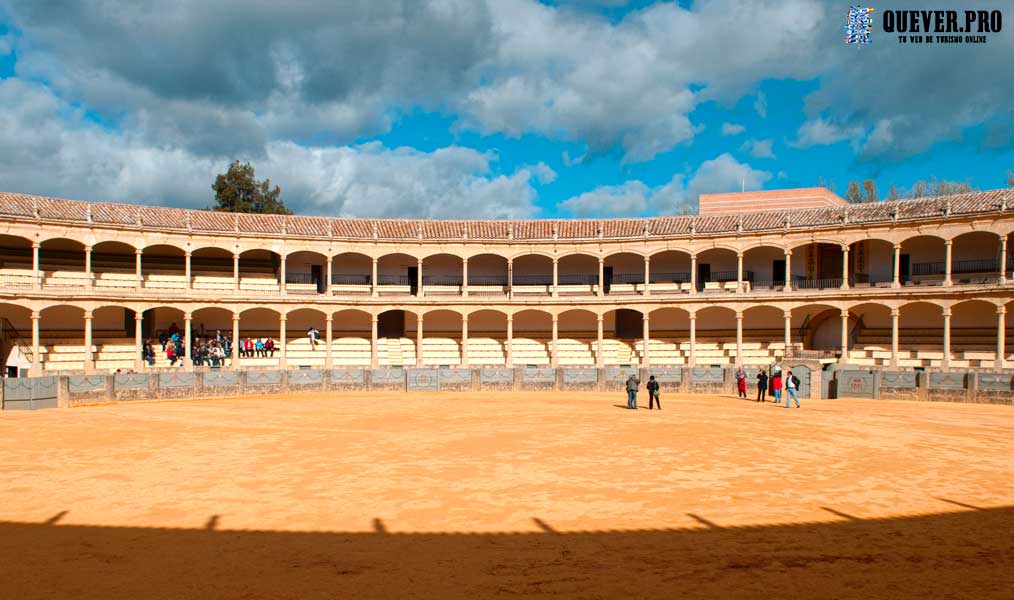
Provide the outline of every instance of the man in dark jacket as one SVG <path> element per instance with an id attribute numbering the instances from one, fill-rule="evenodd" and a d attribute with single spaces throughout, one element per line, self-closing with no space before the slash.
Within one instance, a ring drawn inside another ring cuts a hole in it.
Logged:
<path id="1" fill-rule="evenodd" d="M 659 393 L 660 387 L 658 382 L 652 374 L 646 384 L 646 388 L 649 393 L 649 410 L 653 410 L 654 403 L 658 403 L 658 409 L 661 410 L 661 405 Z"/>
<path id="2" fill-rule="evenodd" d="M 637 409 L 637 405 L 636 403 L 638 387 L 640 382 L 638 377 L 632 373 L 626 382 L 626 387 L 628 398 L 627 409 Z"/>
<path id="3" fill-rule="evenodd" d="M 757 381 L 758 391 L 757 402 L 766 402 L 766 395 L 768 384 L 768 378 L 767 373 L 763 370 L 759 370 L 757 377 Z"/>

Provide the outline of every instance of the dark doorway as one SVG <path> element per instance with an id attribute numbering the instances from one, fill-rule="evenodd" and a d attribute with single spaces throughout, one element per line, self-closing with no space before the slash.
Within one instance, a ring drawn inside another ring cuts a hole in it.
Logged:
<path id="1" fill-rule="evenodd" d="M 312 282 L 316 285 L 317 291 L 320 295 L 321 294 L 325 293 L 325 283 L 322 276 L 322 265 L 311 265 L 311 276 Z"/>
<path id="2" fill-rule="evenodd" d="M 629 309 L 616 309 L 616 322 L 615 327 L 616 337 L 622 339 L 632 339 L 641 337 L 643 334 L 643 317 L 641 313 L 637 311 Z"/>
<path id="3" fill-rule="evenodd" d="M 125 336 L 133 338 L 135 335 L 136 322 L 135 321 L 135 313 L 133 310 L 125 308 L 124 311 L 124 330 Z"/>
<path id="4" fill-rule="evenodd" d="M 911 269 L 911 264 L 910 255 L 901 253 L 899 263 L 900 271 L 899 282 L 904 283 L 910 281 Z"/>
<path id="5" fill-rule="evenodd" d="M 697 275 L 697 290 L 700 291 L 704 289 L 706 284 L 710 279 L 711 271 L 710 264 L 698 264 Z"/>
<path id="6" fill-rule="evenodd" d="M 777 260 L 774 260 L 772 264 L 772 284 L 777 284 L 781 283 L 784 284 L 786 272 L 786 264 L 784 259 Z"/>
<path id="7" fill-rule="evenodd" d="M 377 324 L 378 328 L 378 337 L 383 338 L 399 338 L 404 337 L 405 329 L 405 312 L 401 310 L 394 310 L 385 312 L 379 315 Z"/>
<path id="8" fill-rule="evenodd" d="M 613 275 L 613 267 L 609 266 L 603 266 L 603 293 L 607 294 L 610 292 Z"/>
<path id="9" fill-rule="evenodd" d="M 407 272 L 409 281 L 408 284 L 410 288 L 410 295 L 414 296 L 418 295 L 418 267 L 408 267 Z"/>

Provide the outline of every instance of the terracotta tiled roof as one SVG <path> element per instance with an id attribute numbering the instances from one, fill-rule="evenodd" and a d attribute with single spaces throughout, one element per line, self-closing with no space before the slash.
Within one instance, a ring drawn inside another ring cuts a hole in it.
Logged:
<path id="1" fill-rule="evenodd" d="M 672 216 L 641 219 L 500 221 L 359 219 L 295 216 L 238 214 L 151 206 L 85 202 L 0 192 L 0 218 L 75 223 L 91 222 L 106 225 L 137 226 L 139 221 L 144 228 L 257 234 L 349 239 L 448 240 L 474 239 L 479 240 L 559 240 L 638 238 L 646 235 L 673 237 L 727 233 L 769 231 L 785 228 L 787 219 L 789 228 L 839 226 L 845 223 L 871 223 L 939 218 L 948 215 L 965 215 L 998 211 L 1006 196 L 1014 210 L 1014 193 L 1010 190 L 992 190 L 950 196 L 808 209 L 788 212 L 756 212 L 707 216 Z"/>

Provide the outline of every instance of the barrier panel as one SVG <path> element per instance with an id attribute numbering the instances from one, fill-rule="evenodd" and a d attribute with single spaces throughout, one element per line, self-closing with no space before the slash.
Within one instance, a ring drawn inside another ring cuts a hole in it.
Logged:
<path id="1" fill-rule="evenodd" d="M 515 381 L 515 369 L 503 367 L 482 367 L 480 370 L 480 389 L 487 390 L 513 390 Z"/>
<path id="2" fill-rule="evenodd" d="M 3 383 L 3 398 L 1 404 L 4 410 L 30 410 L 46 408 L 56 408 L 58 403 L 57 376 L 43 376 L 42 377 L 20 378 L 4 378 Z"/>
<path id="3" fill-rule="evenodd" d="M 436 391 L 440 389 L 440 383 L 439 370 L 434 368 L 410 368 L 406 370 L 406 389 L 409 391 Z"/>
<path id="4" fill-rule="evenodd" d="M 556 369 L 550 367 L 534 366 L 521 367 L 521 388 L 528 390 L 553 390 L 556 384 Z"/>
<path id="5" fill-rule="evenodd" d="M 835 372 L 836 391 L 835 398 L 865 398 L 872 399 L 877 397 L 876 391 L 877 385 L 877 376 L 875 371 L 867 370 L 844 370 Z"/>
<path id="6" fill-rule="evenodd" d="M 327 388 L 334 390 L 351 390 L 364 389 L 367 387 L 366 376 L 366 369 L 347 367 L 345 368 L 334 368 L 329 370 L 327 374 L 328 378 Z"/>
<path id="7" fill-rule="evenodd" d="M 370 374 L 370 387 L 373 389 L 393 389 L 391 388 L 406 390 L 406 370 L 401 367 L 383 368 L 371 369 Z"/>

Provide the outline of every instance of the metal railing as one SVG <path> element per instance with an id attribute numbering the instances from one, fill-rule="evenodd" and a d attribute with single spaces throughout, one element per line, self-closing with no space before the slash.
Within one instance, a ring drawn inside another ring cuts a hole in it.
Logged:
<path id="1" fill-rule="evenodd" d="M 34 285 L 34 276 L 30 275 L 0 275 L 0 287 L 7 288 L 32 288 Z"/>
<path id="2" fill-rule="evenodd" d="M 29 363 L 33 363 L 33 353 L 32 346 L 26 342 L 24 338 L 16 327 L 6 318 L 0 318 L 0 339 L 9 339 L 13 341 L 18 348 L 21 355 Z"/>
<path id="3" fill-rule="evenodd" d="M 401 275 L 379 274 L 377 278 L 378 285 L 399 285 L 403 286 L 410 285 L 413 283 L 408 275 Z"/>
<path id="4" fill-rule="evenodd" d="M 670 273 L 651 273 L 649 279 L 651 283 L 689 283 L 690 279 L 690 272 L 672 272 Z"/>
<path id="5" fill-rule="evenodd" d="M 513 275 L 513 286 L 536 285 L 552 285 L 553 279 L 551 275 Z"/>
<path id="6" fill-rule="evenodd" d="M 368 274 L 354 274 L 332 273 L 331 280 L 332 285 L 371 285 L 372 276 Z"/>
<path id="7" fill-rule="evenodd" d="M 478 275 L 470 275 L 468 279 L 468 284 L 471 286 L 475 285 L 478 286 L 506 286 L 508 283 L 508 279 L 506 275 L 500 276 L 496 275 L 492 276 Z"/>
<path id="8" fill-rule="evenodd" d="M 423 286 L 462 286 L 463 277 L 460 275 L 427 275 L 423 274 Z"/>
<path id="9" fill-rule="evenodd" d="M 644 277 L 643 273 L 624 273 L 620 274 L 613 274 L 611 284 L 635 284 L 640 285 L 644 283 Z"/>
<path id="10" fill-rule="evenodd" d="M 598 276 L 596 275 L 574 274 L 558 275 L 558 285 L 594 285 L 598 283 Z M 550 285 L 552 282 L 550 279 Z"/>
<path id="11" fill-rule="evenodd" d="M 816 289 L 820 290 L 841 288 L 843 282 L 842 278 L 825 278 L 815 279 L 800 278 L 792 280 L 793 289 Z"/>

